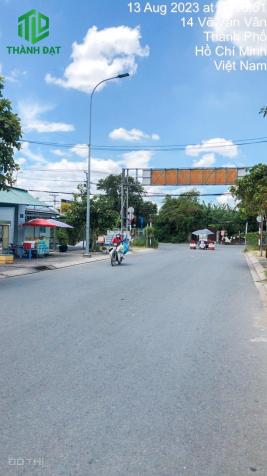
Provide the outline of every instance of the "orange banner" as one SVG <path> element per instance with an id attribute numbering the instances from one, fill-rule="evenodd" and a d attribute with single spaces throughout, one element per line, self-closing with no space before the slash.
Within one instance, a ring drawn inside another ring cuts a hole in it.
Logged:
<path id="1" fill-rule="evenodd" d="M 160 185 L 164 186 L 177 185 L 233 185 L 238 177 L 238 168 L 229 168 L 224 168 L 186 169 L 151 169 L 151 185 Z"/>

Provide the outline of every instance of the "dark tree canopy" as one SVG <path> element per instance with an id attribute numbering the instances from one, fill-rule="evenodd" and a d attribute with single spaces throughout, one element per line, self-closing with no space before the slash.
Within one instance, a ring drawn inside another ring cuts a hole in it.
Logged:
<path id="1" fill-rule="evenodd" d="M 14 160 L 14 149 L 19 150 L 21 146 L 19 141 L 20 141 L 22 134 L 19 116 L 12 112 L 12 106 L 10 101 L 3 97 L 4 81 L 3 77 L 0 76 L 0 189 L 6 189 L 14 183 L 13 176 L 14 172 L 19 169 Z"/>
<path id="2" fill-rule="evenodd" d="M 143 226 L 147 224 L 156 216 L 157 212 L 157 205 L 147 200 L 144 200 L 145 195 L 145 191 L 141 184 L 136 182 L 133 177 L 129 176 L 128 179 L 128 201 L 129 207 L 133 207 L 135 211 L 134 213 L 136 217 L 136 224 L 138 225 L 142 216 L 143 222 Z M 119 213 L 121 208 L 121 175 L 110 175 L 104 179 L 100 179 L 97 186 L 97 189 L 105 193 L 109 198 L 110 203 L 113 208 Z M 124 190 L 124 193 L 126 193 L 126 186 Z"/>
<path id="3" fill-rule="evenodd" d="M 167 197 L 159 213 L 156 225 L 157 233 L 160 241 L 169 242 L 183 242 L 189 239 L 192 232 L 196 229 L 207 228 L 211 227 L 214 230 L 226 229 L 229 234 L 236 234 L 245 230 L 245 220 L 240 211 L 233 209 L 226 205 L 221 205 L 200 203 L 198 193 L 193 192 L 184 194 L 177 198 Z"/>
<path id="4" fill-rule="evenodd" d="M 102 193 L 94 196 L 91 200 L 91 222 L 92 240 L 96 239 L 97 235 L 106 233 L 106 231 L 120 226 L 121 188 L 121 175 L 111 175 L 99 181 L 97 187 Z M 72 202 L 68 206 L 65 215 L 65 219 L 74 229 L 67 232 L 72 244 L 84 239 L 85 232 L 86 212 L 86 207 L 87 189 L 85 184 L 80 184 Z M 129 205 L 135 208 L 135 215 L 144 217 L 144 225 L 148 223 L 157 213 L 157 206 L 151 202 L 143 200 L 144 190 L 140 184 L 136 184 L 132 178 L 129 178 L 130 187 L 129 188 Z"/>
<path id="5" fill-rule="evenodd" d="M 238 206 L 241 211 L 248 216 L 255 216 L 260 215 L 263 213 L 266 217 L 267 213 L 267 165 L 263 164 L 258 164 L 251 168 L 248 174 L 243 177 L 238 179 L 235 185 L 231 187 L 231 193 L 240 201 Z"/>

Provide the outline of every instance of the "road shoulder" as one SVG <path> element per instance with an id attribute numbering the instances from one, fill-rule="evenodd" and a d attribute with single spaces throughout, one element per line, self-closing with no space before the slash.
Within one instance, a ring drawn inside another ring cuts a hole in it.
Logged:
<path id="1" fill-rule="evenodd" d="M 0 266 L 0 280 L 3 279 L 22 276 L 30 274 L 34 274 L 43 271 L 54 270 L 76 266 L 86 264 L 94 263 L 100 261 L 104 261 L 109 259 L 109 254 L 92 253 L 92 257 L 85 257 L 82 252 L 78 253 L 74 252 L 64 255 L 64 256 L 57 254 L 52 255 L 46 258 L 40 258 L 29 260 L 23 260 L 23 262 L 16 261 L 14 264 Z M 135 255 L 144 252 L 148 253 L 156 250 L 152 249 L 140 248 L 135 248 L 128 253 Z"/>
<path id="2" fill-rule="evenodd" d="M 264 307 L 266 312 L 267 312 L 267 277 L 265 273 L 265 269 L 260 262 L 260 260 L 256 253 L 250 252 L 246 252 L 245 255 L 248 264 L 252 277 L 254 283 L 258 290 Z"/>

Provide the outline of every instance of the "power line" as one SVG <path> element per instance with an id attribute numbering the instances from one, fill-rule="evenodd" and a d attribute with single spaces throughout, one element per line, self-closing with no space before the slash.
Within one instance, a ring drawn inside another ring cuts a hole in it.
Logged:
<path id="1" fill-rule="evenodd" d="M 141 150 L 163 152 L 184 150 L 189 147 L 197 147 L 201 148 L 203 144 L 190 143 L 192 144 L 178 144 L 156 145 L 133 145 L 129 146 L 121 145 L 123 146 L 118 145 L 114 146 L 110 145 L 98 145 L 92 146 L 92 150 L 111 151 L 124 151 Z M 267 137 L 260 137 L 258 138 L 251 138 L 231 140 L 231 144 L 227 144 L 223 142 L 214 143 L 210 144 L 210 148 L 230 148 L 236 146 L 243 146 L 256 144 L 267 143 Z M 20 142 L 38 145 L 54 147 L 63 148 L 69 148 L 84 149 L 84 150 L 88 149 L 88 145 L 84 144 L 66 144 L 54 142 L 33 141 L 33 140 L 22 139 Z"/>
<path id="2" fill-rule="evenodd" d="M 27 177 L 19 177 L 19 180 L 24 180 L 22 179 L 28 180 L 32 179 L 35 182 L 62 182 L 62 178 L 55 179 L 41 178 L 30 177 L 26 176 Z M 81 180 L 65 180 L 64 178 L 64 183 L 68 182 L 68 183 L 72 182 L 73 183 L 80 183 L 82 182 L 82 178 Z"/>
<path id="3" fill-rule="evenodd" d="M 59 191 L 43 190 L 29 189 L 30 192 L 47 193 L 52 194 L 50 193 L 63 194 L 68 195 L 72 195 L 75 193 L 73 192 L 67 192 Z"/>
<path id="4" fill-rule="evenodd" d="M 73 173 L 71 174 L 79 172 L 83 174 L 86 172 L 82 170 L 77 170 L 71 169 L 67 170 L 61 169 L 46 169 L 28 168 L 24 168 L 20 170 L 19 169 L 18 173 L 24 173 L 24 171 L 39 172 L 54 172 Z M 91 172 L 96 173 L 100 175 L 110 175 L 110 173 L 109 172 L 105 172 L 92 169 Z"/>
<path id="5" fill-rule="evenodd" d="M 62 180 L 62 178 L 56 179 L 43 178 L 31 177 L 31 178 L 27 176 L 26 177 L 22 176 L 24 177 L 19 177 L 20 180 L 24 180 L 22 179 L 28 180 L 33 179 L 31 180 L 37 181 L 54 182 L 61 182 Z M 64 179 L 64 183 L 68 182 L 68 183 L 72 182 L 73 183 L 80 183 L 82 182 L 82 178 L 81 180 L 76 180 Z"/>
<path id="6" fill-rule="evenodd" d="M 174 197 L 185 196 L 190 194 L 190 192 L 186 193 L 176 194 L 168 193 L 164 194 L 156 193 L 155 194 L 151 193 L 146 194 L 146 193 L 142 194 L 143 197 L 165 197 L 170 196 Z M 74 195 L 75 192 L 64 192 L 60 191 L 42 190 L 37 190 L 29 189 L 30 192 L 46 193 L 53 194 L 57 194 Z M 222 193 L 207 193 L 199 194 L 195 195 L 198 197 L 207 196 L 218 196 L 231 195 L 231 193 L 229 192 L 226 192 Z M 91 195 L 98 196 L 104 196 L 107 194 L 93 194 Z"/>

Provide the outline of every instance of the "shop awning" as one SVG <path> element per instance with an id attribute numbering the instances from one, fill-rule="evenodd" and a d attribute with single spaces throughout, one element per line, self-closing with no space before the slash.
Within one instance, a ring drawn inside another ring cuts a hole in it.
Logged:
<path id="1" fill-rule="evenodd" d="M 30 220 L 22 225 L 25 227 L 38 227 L 57 228 L 73 228 L 73 227 L 63 222 L 61 222 L 57 220 L 49 219 L 38 218 Z"/>
<path id="2" fill-rule="evenodd" d="M 55 224 L 53 225 L 59 228 L 63 228 L 67 229 L 66 228 L 70 229 L 74 228 L 72 226 L 66 223 L 62 222 L 58 220 L 52 219 L 48 219 L 47 221 L 51 222 L 49 223 Z"/>

